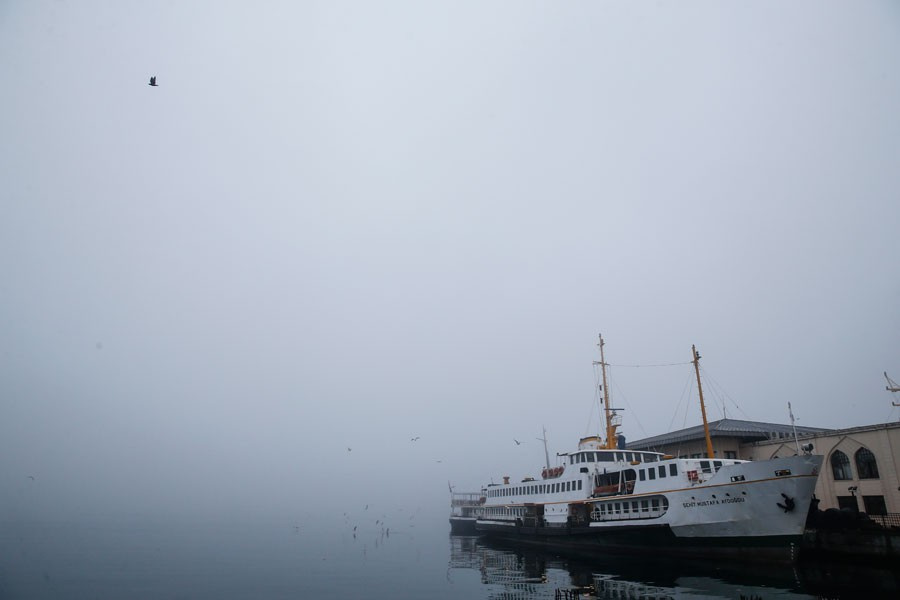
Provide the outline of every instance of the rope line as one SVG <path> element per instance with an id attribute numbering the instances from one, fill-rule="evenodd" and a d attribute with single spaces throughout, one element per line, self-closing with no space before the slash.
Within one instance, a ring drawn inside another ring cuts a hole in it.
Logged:
<path id="1" fill-rule="evenodd" d="M 692 361 L 688 361 L 686 362 L 655 364 L 640 365 L 638 364 L 625 365 L 619 364 L 613 364 L 607 363 L 607 366 L 612 367 L 639 368 L 652 368 L 657 367 L 680 366 L 685 365 L 692 364 Z"/>
<path id="2" fill-rule="evenodd" d="M 613 381 L 618 397 L 622 398 L 626 405 L 626 409 L 631 411 L 631 417 L 634 419 L 644 436 L 647 437 L 647 433 L 645 429 L 640 421 L 638 417 L 638 412 L 633 409 L 628 399 L 624 394 L 619 386 L 618 387 L 617 381 Z"/>

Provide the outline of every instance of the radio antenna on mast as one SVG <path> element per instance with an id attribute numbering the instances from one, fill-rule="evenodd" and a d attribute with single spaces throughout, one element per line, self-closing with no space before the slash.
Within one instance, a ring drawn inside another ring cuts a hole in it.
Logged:
<path id="1" fill-rule="evenodd" d="M 895 393 L 900 392 L 900 384 L 899 384 L 891 379 L 885 371 L 884 376 L 888 384 L 885 389 L 890 392 Z M 893 406 L 900 406 L 900 403 L 896 402 L 892 402 Z"/>

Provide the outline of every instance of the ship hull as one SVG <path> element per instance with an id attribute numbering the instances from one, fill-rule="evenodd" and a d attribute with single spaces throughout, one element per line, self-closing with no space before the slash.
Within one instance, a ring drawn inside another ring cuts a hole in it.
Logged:
<path id="1" fill-rule="evenodd" d="M 477 527 L 477 533 L 493 538 L 521 544 L 532 544 L 552 548 L 576 550 L 584 554 L 603 554 L 613 550 L 618 554 L 642 554 L 650 552 L 654 554 L 669 554 L 685 558 L 725 558 L 745 560 L 756 562 L 790 562 L 795 561 L 802 535 L 712 537 L 679 537 L 666 525 L 641 526 L 603 530 L 591 527 L 508 527 L 479 523 Z"/>
<path id="2" fill-rule="evenodd" d="M 452 535 L 476 535 L 480 533 L 476 528 L 476 518 L 462 517 L 450 517 L 449 521 Z"/>

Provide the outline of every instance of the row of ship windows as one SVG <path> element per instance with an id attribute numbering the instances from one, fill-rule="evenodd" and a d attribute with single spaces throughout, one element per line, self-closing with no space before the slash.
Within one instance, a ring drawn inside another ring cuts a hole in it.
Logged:
<path id="1" fill-rule="evenodd" d="M 657 472 L 660 479 L 667 477 L 667 471 L 665 466 L 662 465 L 655 468 L 643 469 L 638 470 L 639 481 L 644 481 L 645 479 L 654 480 L 657 478 Z M 668 475 L 673 476 L 677 476 L 677 468 L 676 464 L 670 464 L 668 467 Z"/>
<path id="2" fill-rule="evenodd" d="M 582 489 L 582 480 L 569 481 L 546 484 L 539 484 L 502 489 L 488 490 L 488 496 L 495 497 L 499 497 L 553 493 L 559 493 L 580 490 Z"/>
<path id="3" fill-rule="evenodd" d="M 665 497 L 647 500 L 618 502 L 608 502 L 596 504 L 592 512 L 594 517 L 610 514 L 646 513 L 651 512 L 664 511 L 668 509 L 668 501 Z"/>
<path id="4" fill-rule="evenodd" d="M 506 517 L 511 516 L 524 517 L 524 507 L 516 507 L 512 508 L 508 507 L 487 507 L 484 513 L 486 517 Z"/>
<path id="5" fill-rule="evenodd" d="M 659 459 L 657 454 L 637 452 L 580 452 L 569 456 L 569 460 L 570 464 L 574 464 L 586 462 L 629 462 L 633 461 L 646 462 L 655 462 Z"/>

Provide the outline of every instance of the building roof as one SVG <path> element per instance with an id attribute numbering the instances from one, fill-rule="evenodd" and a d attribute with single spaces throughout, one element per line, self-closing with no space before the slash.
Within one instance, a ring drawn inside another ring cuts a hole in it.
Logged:
<path id="1" fill-rule="evenodd" d="M 860 426 L 855 426 L 850 428 L 838 429 L 818 430 L 814 432 L 802 432 L 798 430 L 798 438 L 803 439 L 814 439 L 817 435 L 824 434 L 830 436 L 847 436 L 859 433 L 881 430 L 887 430 L 900 428 L 900 422 L 889 422 L 876 424 Z M 779 441 L 781 440 L 762 440 L 753 442 L 753 445 L 766 445 L 770 443 Z"/>
<path id="2" fill-rule="evenodd" d="M 731 419 L 725 419 L 709 422 L 710 438 L 719 437 L 738 438 L 742 443 L 772 439 L 793 437 L 793 429 L 791 425 Z M 629 449 L 640 450 L 652 450 L 678 443 L 698 441 L 705 439 L 703 425 L 699 425 L 665 434 L 626 443 Z M 832 431 L 826 428 L 806 427 L 796 426 L 797 435 L 811 434 Z"/>

